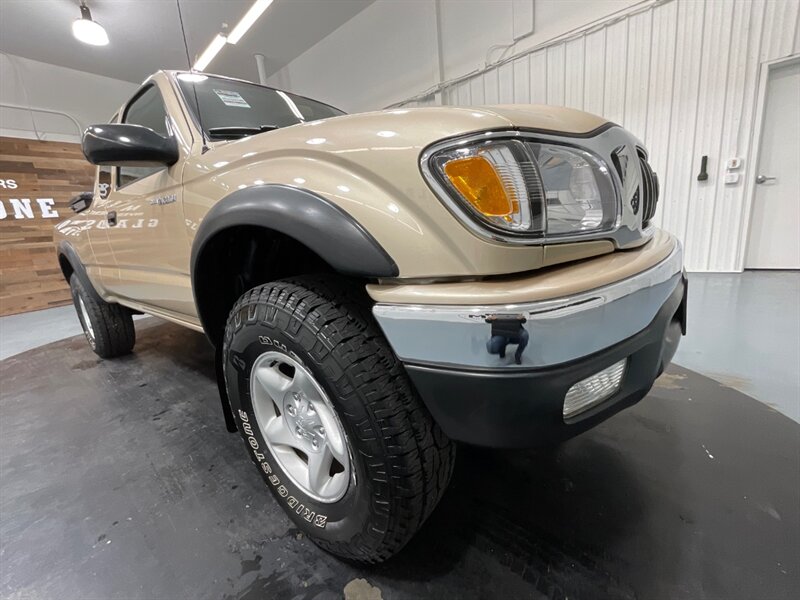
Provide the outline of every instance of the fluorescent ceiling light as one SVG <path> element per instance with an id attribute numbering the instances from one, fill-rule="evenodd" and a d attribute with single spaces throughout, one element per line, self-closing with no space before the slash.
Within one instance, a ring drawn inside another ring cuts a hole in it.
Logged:
<path id="1" fill-rule="evenodd" d="M 221 49 L 226 43 L 226 37 L 218 33 L 206 49 L 196 61 L 191 69 L 198 71 L 203 71 L 210 63 Z"/>
<path id="2" fill-rule="evenodd" d="M 73 36 L 80 41 L 87 44 L 97 46 L 104 46 L 109 44 L 109 38 L 104 28 L 98 23 L 92 20 L 91 14 L 89 9 L 85 4 L 81 4 L 80 8 L 81 14 L 81 18 L 75 20 L 72 25 Z"/>
<path id="3" fill-rule="evenodd" d="M 235 44 L 240 40 L 265 10 L 272 4 L 273 0 L 256 0 L 251 7 L 230 33 L 227 39 L 228 43 Z"/>
<path id="4" fill-rule="evenodd" d="M 272 4 L 273 0 L 256 0 L 247 12 L 227 37 L 221 34 L 217 34 L 206 49 L 196 61 L 191 70 L 200 71 L 205 70 L 214 58 L 226 43 L 235 44 L 239 41 L 267 8 Z"/>

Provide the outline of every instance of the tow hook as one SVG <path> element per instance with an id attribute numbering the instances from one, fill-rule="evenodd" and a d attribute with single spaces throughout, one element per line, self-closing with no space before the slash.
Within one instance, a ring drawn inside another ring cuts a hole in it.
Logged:
<path id="1" fill-rule="evenodd" d="M 491 325 L 490 337 L 486 344 L 489 354 L 497 354 L 501 358 L 505 358 L 507 345 L 516 344 L 517 346 L 514 356 L 517 365 L 521 364 L 522 355 L 529 341 L 529 333 L 523 326 L 527 319 L 523 314 L 493 314 L 486 317 L 485 322 Z"/>

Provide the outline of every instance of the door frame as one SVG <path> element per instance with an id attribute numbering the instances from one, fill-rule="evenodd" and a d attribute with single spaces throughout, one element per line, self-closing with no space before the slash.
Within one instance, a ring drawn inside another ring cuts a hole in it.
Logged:
<path id="1" fill-rule="evenodd" d="M 762 62 L 759 66 L 757 79 L 756 100 L 754 111 L 753 129 L 751 137 L 750 149 L 745 166 L 743 219 L 740 231 L 740 239 L 744 240 L 739 246 L 735 269 L 739 272 L 743 272 L 746 258 L 751 239 L 751 223 L 755 202 L 757 169 L 760 158 L 764 124 L 766 115 L 767 85 L 771 72 L 777 68 L 793 62 L 800 62 L 800 52 L 784 57 Z"/>

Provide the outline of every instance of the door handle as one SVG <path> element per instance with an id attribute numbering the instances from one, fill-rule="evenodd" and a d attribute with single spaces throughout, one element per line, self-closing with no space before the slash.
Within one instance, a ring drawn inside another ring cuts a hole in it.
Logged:
<path id="1" fill-rule="evenodd" d="M 777 177 L 761 175 L 758 175 L 756 179 L 756 183 L 758 184 L 762 184 L 768 181 L 772 181 L 777 180 Z"/>
<path id="2" fill-rule="evenodd" d="M 107 213 L 107 221 L 110 226 L 115 226 L 117 223 L 117 215 L 116 211 L 111 211 Z"/>

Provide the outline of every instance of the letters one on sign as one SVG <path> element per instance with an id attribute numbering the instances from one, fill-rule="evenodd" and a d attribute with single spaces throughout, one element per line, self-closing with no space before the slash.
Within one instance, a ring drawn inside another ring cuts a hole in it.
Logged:
<path id="1" fill-rule="evenodd" d="M 59 218 L 59 213 L 54 209 L 55 201 L 53 198 L 38 198 L 34 200 L 27 198 L 12 198 L 7 201 L 0 200 L 0 220 L 8 218 L 11 214 L 16 219 L 34 219 L 37 213 L 44 218 Z M 17 182 L 13 179 L 8 179 L 0 178 L 0 188 L 8 190 L 16 190 L 18 186 Z"/>
<path id="2" fill-rule="evenodd" d="M 55 218 L 59 217 L 58 211 L 53 208 L 55 203 L 54 198 L 37 198 L 32 203 L 31 199 L 25 198 L 11 198 L 8 202 L 10 208 L 6 208 L 6 201 L 0 200 L 0 219 L 5 219 L 12 215 L 16 219 L 34 219 L 37 213 L 44 218 Z"/>

